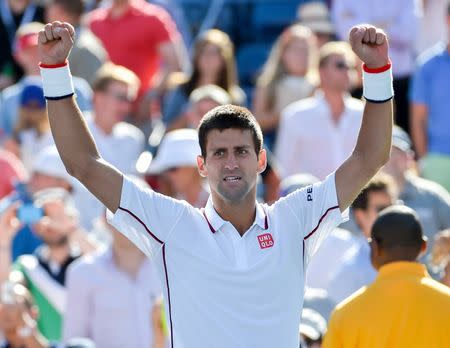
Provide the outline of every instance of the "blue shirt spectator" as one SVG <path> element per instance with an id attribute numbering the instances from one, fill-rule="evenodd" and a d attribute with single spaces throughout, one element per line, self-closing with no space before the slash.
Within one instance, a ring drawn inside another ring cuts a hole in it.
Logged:
<path id="1" fill-rule="evenodd" d="M 427 118 L 427 152 L 439 154 L 450 155 L 450 118 L 448 114 L 450 107 L 450 91 L 449 87 L 450 67 L 450 54 L 445 43 L 440 43 L 424 53 L 418 59 L 418 68 L 414 76 L 412 87 L 410 94 L 410 99 L 413 104 L 420 104 L 425 105 L 428 113 Z"/>

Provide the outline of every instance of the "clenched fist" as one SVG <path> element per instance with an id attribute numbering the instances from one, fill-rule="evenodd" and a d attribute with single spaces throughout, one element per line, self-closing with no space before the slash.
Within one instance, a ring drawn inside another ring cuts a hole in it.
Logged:
<path id="1" fill-rule="evenodd" d="M 41 63 L 49 65 L 64 63 L 68 57 L 74 43 L 75 33 L 73 26 L 68 23 L 56 21 L 45 25 L 45 28 L 39 32 L 38 41 L 38 47 Z"/>
<path id="2" fill-rule="evenodd" d="M 388 42 L 386 34 L 380 29 L 370 25 L 356 25 L 350 30 L 349 41 L 353 50 L 358 57 L 365 63 L 368 68 L 378 68 L 386 65 L 389 63 L 388 48 Z"/>

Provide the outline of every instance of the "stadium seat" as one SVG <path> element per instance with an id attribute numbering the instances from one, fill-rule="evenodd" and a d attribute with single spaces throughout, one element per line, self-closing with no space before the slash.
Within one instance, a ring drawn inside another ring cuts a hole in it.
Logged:
<path id="1" fill-rule="evenodd" d="M 239 49 L 237 53 L 237 61 L 240 84 L 246 86 L 253 85 L 257 77 L 257 76 L 266 60 L 270 51 L 271 43 L 263 42 L 265 43 L 254 43 L 242 45 Z"/>

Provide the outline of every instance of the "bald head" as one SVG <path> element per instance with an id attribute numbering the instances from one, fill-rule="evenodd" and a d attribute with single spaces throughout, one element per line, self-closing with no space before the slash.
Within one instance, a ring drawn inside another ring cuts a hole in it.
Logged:
<path id="1" fill-rule="evenodd" d="M 379 257 L 377 264 L 398 261 L 414 261 L 425 247 L 425 241 L 423 234 L 422 227 L 418 219 L 416 212 L 410 208 L 405 206 L 396 205 L 385 209 L 380 213 L 372 228 L 371 235 L 374 244 L 376 244 L 376 250 L 373 257 Z"/>

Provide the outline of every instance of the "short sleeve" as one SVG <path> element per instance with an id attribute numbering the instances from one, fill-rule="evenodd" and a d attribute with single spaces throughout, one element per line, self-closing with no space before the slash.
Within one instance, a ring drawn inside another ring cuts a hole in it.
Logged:
<path id="1" fill-rule="evenodd" d="M 168 12 L 161 8 L 158 8 L 154 15 L 151 19 L 152 34 L 155 40 L 156 44 L 161 44 L 167 42 L 175 42 L 179 39 L 180 35 L 178 31 L 175 23 L 172 19 Z"/>
<path id="2" fill-rule="evenodd" d="M 300 225 L 300 230 L 303 235 L 303 242 L 304 264 L 306 266 L 323 241 L 330 233 L 334 229 L 343 222 L 348 220 L 348 208 L 343 212 L 340 211 L 337 195 L 335 181 L 335 173 L 332 173 L 323 181 L 294 192 L 287 196 L 286 199 L 292 210 L 296 215 Z"/>
<path id="3" fill-rule="evenodd" d="M 150 257 L 161 248 L 162 245 L 167 242 L 180 218 L 187 207 L 187 203 L 177 200 L 142 187 L 139 183 L 134 181 L 126 176 L 124 176 L 120 204 L 115 214 L 108 210 L 107 217 L 109 223 L 128 238 L 144 253 Z"/>

